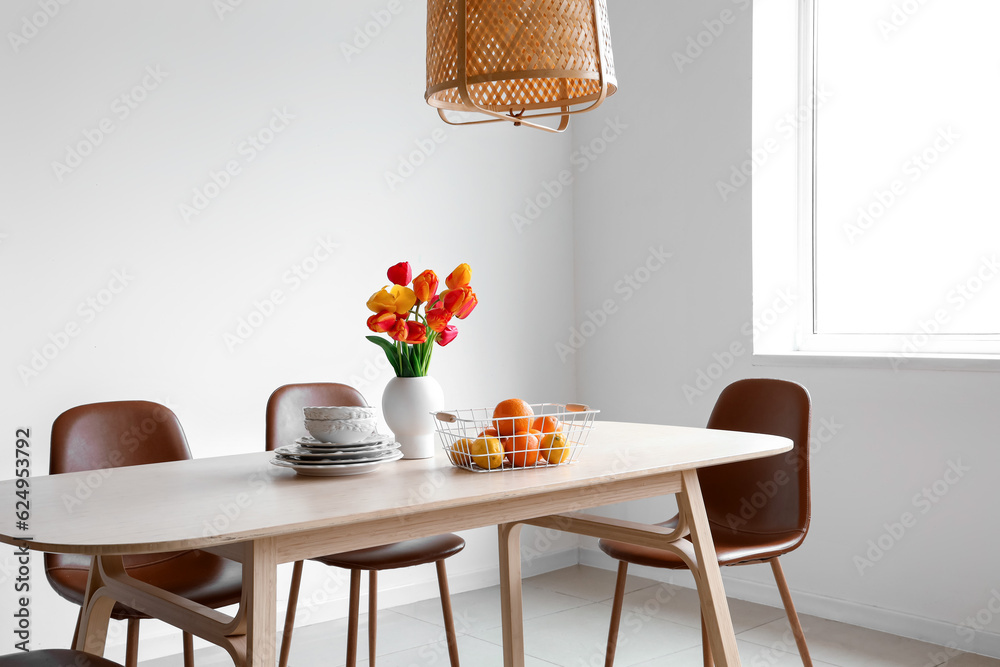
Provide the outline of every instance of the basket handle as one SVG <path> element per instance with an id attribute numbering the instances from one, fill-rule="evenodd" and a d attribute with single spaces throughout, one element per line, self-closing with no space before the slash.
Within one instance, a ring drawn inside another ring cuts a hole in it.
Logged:
<path id="1" fill-rule="evenodd" d="M 434 417 L 439 421 L 453 423 L 458 420 L 457 416 L 451 413 L 443 412 L 437 412 Z"/>
<path id="2" fill-rule="evenodd" d="M 584 412 L 589 410 L 588 406 L 584 404 L 571 403 L 565 405 L 566 411 L 569 412 Z"/>

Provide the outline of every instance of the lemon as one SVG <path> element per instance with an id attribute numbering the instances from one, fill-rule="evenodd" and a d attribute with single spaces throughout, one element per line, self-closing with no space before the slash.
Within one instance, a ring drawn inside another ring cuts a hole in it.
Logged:
<path id="1" fill-rule="evenodd" d="M 456 441 L 447 452 L 448 456 L 452 463 L 458 466 L 469 466 L 473 462 L 470 454 L 473 441 L 468 438 L 463 438 Z"/>
<path id="2" fill-rule="evenodd" d="M 540 452 L 550 464 L 557 464 L 565 462 L 569 457 L 571 451 L 564 434 L 558 432 L 545 434 L 542 439 L 540 447 Z"/>
<path id="3" fill-rule="evenodd" d="M 477 438 L 471 445 L 470 452 L 475 463 L 481 467 L 487 469 L 492 469 L 501 467 L 504 456 L 504 449 L 499 439 L 493 437 Z"/>

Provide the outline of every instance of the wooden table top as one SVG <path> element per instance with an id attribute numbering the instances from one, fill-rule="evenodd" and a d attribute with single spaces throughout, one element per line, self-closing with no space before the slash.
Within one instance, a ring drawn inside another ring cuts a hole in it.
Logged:
<path id="1" fill-rule="evenodd" d="M 0 542 L 51 552 L 120 554 L 157 552 L 208 547 L 323 528 L 359 526 L 376 520 L 532 497 L 573 489 L 584 490 L 615 481 L 645 479 L 683 470 L 789 452 L 792 441 L 781 437 L 683 427 L 597 421 L 578 462 L 568 465 L 506 472 L 476 473 L 451 466 L 441 450 L 432 459 L 396 461 L 365 475 L 323 478 L 297 476 L 292 470 L 270 465 L 271 453 L 263 452 L 32 478 L 30 531 L 15 530 L 15 480 L 0 482 L 0 496 L 10 509 L 0 520 Z"/>

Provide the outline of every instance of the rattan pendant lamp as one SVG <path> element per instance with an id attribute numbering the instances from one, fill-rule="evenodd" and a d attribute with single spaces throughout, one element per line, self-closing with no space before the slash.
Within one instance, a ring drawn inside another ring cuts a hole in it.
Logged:
<path id="1" fill-rule="evenodd" d="M 561 132 L 567 128 L 570 115 L 592 110 L 617 90 L 609 28 L 606 0 L 428 0 L 427 47 L 427 85 L 425 98 L 447 124 L 460 125 L 507 121 L 551 132 Z M 559 117 L 558 127 L 551 127 L 533 121 L 545 117 Z M 470 112 L 486 119 L 468 120 L 448 112 Z"/>

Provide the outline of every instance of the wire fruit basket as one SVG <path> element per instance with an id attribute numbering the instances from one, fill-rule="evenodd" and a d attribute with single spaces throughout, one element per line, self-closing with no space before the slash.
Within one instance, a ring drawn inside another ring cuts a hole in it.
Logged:
<path id="1" fill-rule="evenodd" d="M 531 405 L 534 415 L 530 417 L 509 417 L 493 419 L 493 408 L 458 409 L 432 413 L 436 420 L 436 431 L 443 448 L 453 465 L 475 472 L 492 472 L 551 467 L 575 462 L 586 445 L 586 440 L 594 425 L 595 417 L 599 410 L 591 410 L 587 405 L 545 403 Z M 524 433 L 525 419 L 532 430 Z"/>

